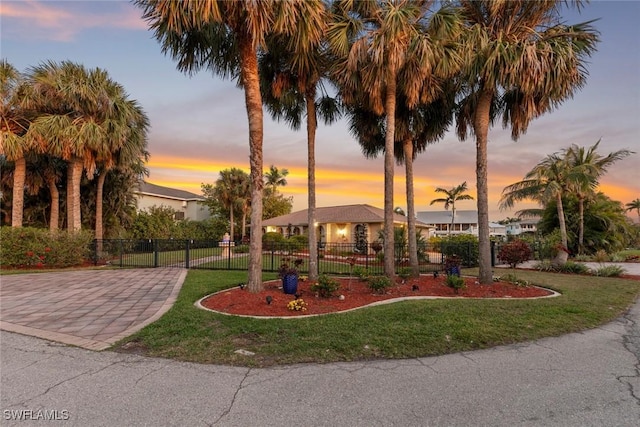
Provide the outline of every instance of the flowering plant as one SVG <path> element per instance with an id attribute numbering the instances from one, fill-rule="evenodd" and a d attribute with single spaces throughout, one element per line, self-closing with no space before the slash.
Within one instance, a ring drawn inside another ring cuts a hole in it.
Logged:
<path id="1" fill-rule="evenodd" d="M 283 259 L 283 261 L 278 270 L 279 276 L 281 278 L 292 275 L 299 276 L 299 270 L 298 270 L 304 261 L 302 259 L 298 258 L 293 261 L 293 266 L 291 265 L 291 261 L 288 257 Z"/>
<path id="2" fill-rule="evenodd" d="M 287 304 L 287 308 L 292 311 L 306 311 L 307 309 L 307 305 L 305 301 L 301 298 L 297 298 L 297 299 L 291 301 Z"/>

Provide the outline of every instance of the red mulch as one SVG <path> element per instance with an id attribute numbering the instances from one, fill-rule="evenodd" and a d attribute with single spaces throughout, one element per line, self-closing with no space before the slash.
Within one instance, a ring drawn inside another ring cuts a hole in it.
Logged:
<path id="1" fill-rule="evenodd" d="M 435 278 L 425 275 L 419 278 L 407 280 L 403 285 L 400 280 L 383 294 L 374 293 L 362 282 L 355 278 L 340 278 L 341 286 L 335 297 L 322 299 L 309 290 L 310 282 L 299 282 L 298 293 L 307 305 L 307 311 L 293 311 L 287 309 L 287 303 L 295 299 L 294 295 L 283 294 L 280 280 L 264 282 L 264 290 L 258 293 L 251 293 L 247 290 L 236 287 L 207 297 L 201 303 L 204 307 L 224 313 L 257 316 L 295 316 L 332 313 L 364 306 L 376 302 L 401 297 L 432 296 L 466 298 L 529 298 L 552 295 L 550 291 L 532 286 L 524 287 L 505 282 L 496 282 L 490 285 L 481 285 L 476 283 L 476 278 L 465 277 L 466 287 L 456 294 L 455 290 L 446 286 L 444 277 Z M 267 305 L 267 296 L 271 297 L 271 303 Z M 344 299 L 340 300 L 339 295 L 343 295 Z"/>

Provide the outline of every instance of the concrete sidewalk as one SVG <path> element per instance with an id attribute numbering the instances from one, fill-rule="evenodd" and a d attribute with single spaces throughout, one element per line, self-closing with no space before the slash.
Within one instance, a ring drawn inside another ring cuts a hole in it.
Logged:
<path id="1" fill-rule="evenodd" d="M 177 268 L 159 268 L 152 269 L 91 270 L 30 274 L 6 275 L 1 277 L 0 298 L 0 329 L 94 350 L 103 350 L 156 320 L 170 308 L 175 301 L 186 276 L 186 270 Z"/>

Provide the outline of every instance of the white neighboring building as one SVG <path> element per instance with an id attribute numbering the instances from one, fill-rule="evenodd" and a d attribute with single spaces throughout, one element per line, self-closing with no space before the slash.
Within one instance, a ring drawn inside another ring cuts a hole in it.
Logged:
<path id="1" fill-rule="evenodd" d="M 515 222 L 510 223 L 506 225 L 506 235 L 519 235 L 525 233 L 535 233 L 537 230 L 537 225 L 539 221 L 539 218 L 534 218 L 530 219 L 525 219 Z"/>
<path id="2" fill-rule="evenodd" d="M 417 219 L 423 223 L 433 225 L 435 229 L 435 235 L 439 236 L 443 236 L 459 234 L 469 234 L 478 236 L 478 215 L 476 210 L 456 210 L 453 226 L 450 234 L 449 229 L 451 228 L 452 212 L 447 210 L 444 211 L 425 211 L 417 212 Z M 497 223 L 489 222 L 490 236 L 506 236 L 507 232 L 505 226 Z"/>
<path id="3" fill-rule="evenodd" d="M 210 218 L 210 213 L 208 207 L 199 203 L 206 199 L 202 196 L 185 191 L 157 185 L 145 182 L 142 182 L 136 194 L 138 211 L 144 211 L 153 206 L 159 207 L 163 206 L 173 208 L 176 212 L 175 219 L 178 220 L 186 219 L 196 221 L 201 221 Z"/>

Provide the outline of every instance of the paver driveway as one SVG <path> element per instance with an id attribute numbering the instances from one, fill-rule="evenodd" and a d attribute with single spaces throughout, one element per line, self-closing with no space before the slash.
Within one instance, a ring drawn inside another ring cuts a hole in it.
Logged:
<path id="1" fill-rule="evenodd" d="M 169 309 L 174 302 L 186 276 L 186 270 L 175 268 L 159 268 L 155 269 L 89 270 L 32 274 L 6 275 L 1 277 L 0 296 L 0 329 L 38 337 L 95 350 L 102 350 L 156 320 Z"/>

